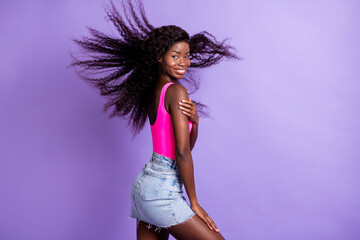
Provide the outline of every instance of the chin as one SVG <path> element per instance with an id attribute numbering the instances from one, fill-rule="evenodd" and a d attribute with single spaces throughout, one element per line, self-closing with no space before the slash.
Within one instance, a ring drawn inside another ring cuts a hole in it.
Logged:
<path id="1" fill-rule="evenodd" d="M 181 75 L 177 74 L 173 76 L 175 79 L 181 79 L 185 77 L 185 74 Z"/>

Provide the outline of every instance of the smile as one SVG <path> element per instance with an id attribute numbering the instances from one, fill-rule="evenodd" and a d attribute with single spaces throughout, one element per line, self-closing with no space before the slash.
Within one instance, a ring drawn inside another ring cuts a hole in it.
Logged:
<path id="1" fill-rule="evenodd" d="M 181 75 L 185 74 L 186 70 L 187 69 L 179 70 L 181 69 L 176 69 L 175 71 L 176 73 Z"/>

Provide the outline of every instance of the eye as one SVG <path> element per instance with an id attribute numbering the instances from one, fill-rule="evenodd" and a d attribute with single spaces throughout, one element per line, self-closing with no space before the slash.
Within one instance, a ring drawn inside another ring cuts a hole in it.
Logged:
<path id="1" fill-rule="evenodd" d="M 179 57 L 176 55 L 172 55 L 172 58 L 177 59 Z"/>
<path id="2" fill-rule="evenodd" d="M 186 55 L 185 57 L 186 59 L 190 59 L 190 55 Z"/>

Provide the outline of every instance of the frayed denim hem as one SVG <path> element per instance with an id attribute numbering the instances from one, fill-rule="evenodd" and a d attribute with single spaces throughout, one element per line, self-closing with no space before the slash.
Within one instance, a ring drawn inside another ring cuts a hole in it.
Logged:
<path id="1" fill-rule="evenodd" d="M 137 228 L 141 220 L 142 221 L 147 224 L 148 224 L 147 228 L 150 229 L 153 227 L 155 227 L 155 232 L 160 232 L 162 228 L 163 229 L 168 229 L 173 226 L 184 224 L 191 220 L 193 220 L 193 217 L 197 214 L 194 214 L 191 216 L 186 220 L 182 222 L 176 224 L 163 227 L 160 227 L 149 223 L 143 220 L 136 218 L 135 218 L 137 222 Z M 133 217 L 129 217 L 128 219 L 132 218 Z"/>

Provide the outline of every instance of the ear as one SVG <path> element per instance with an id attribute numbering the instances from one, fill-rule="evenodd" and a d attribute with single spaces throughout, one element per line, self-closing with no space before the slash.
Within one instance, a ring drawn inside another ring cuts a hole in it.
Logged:
<path id="1" fill-rule="evenodd" d="M 159 61 L 157 62 L 162 63 L 163 60 L 162 57 L 157 60 Z"/>

